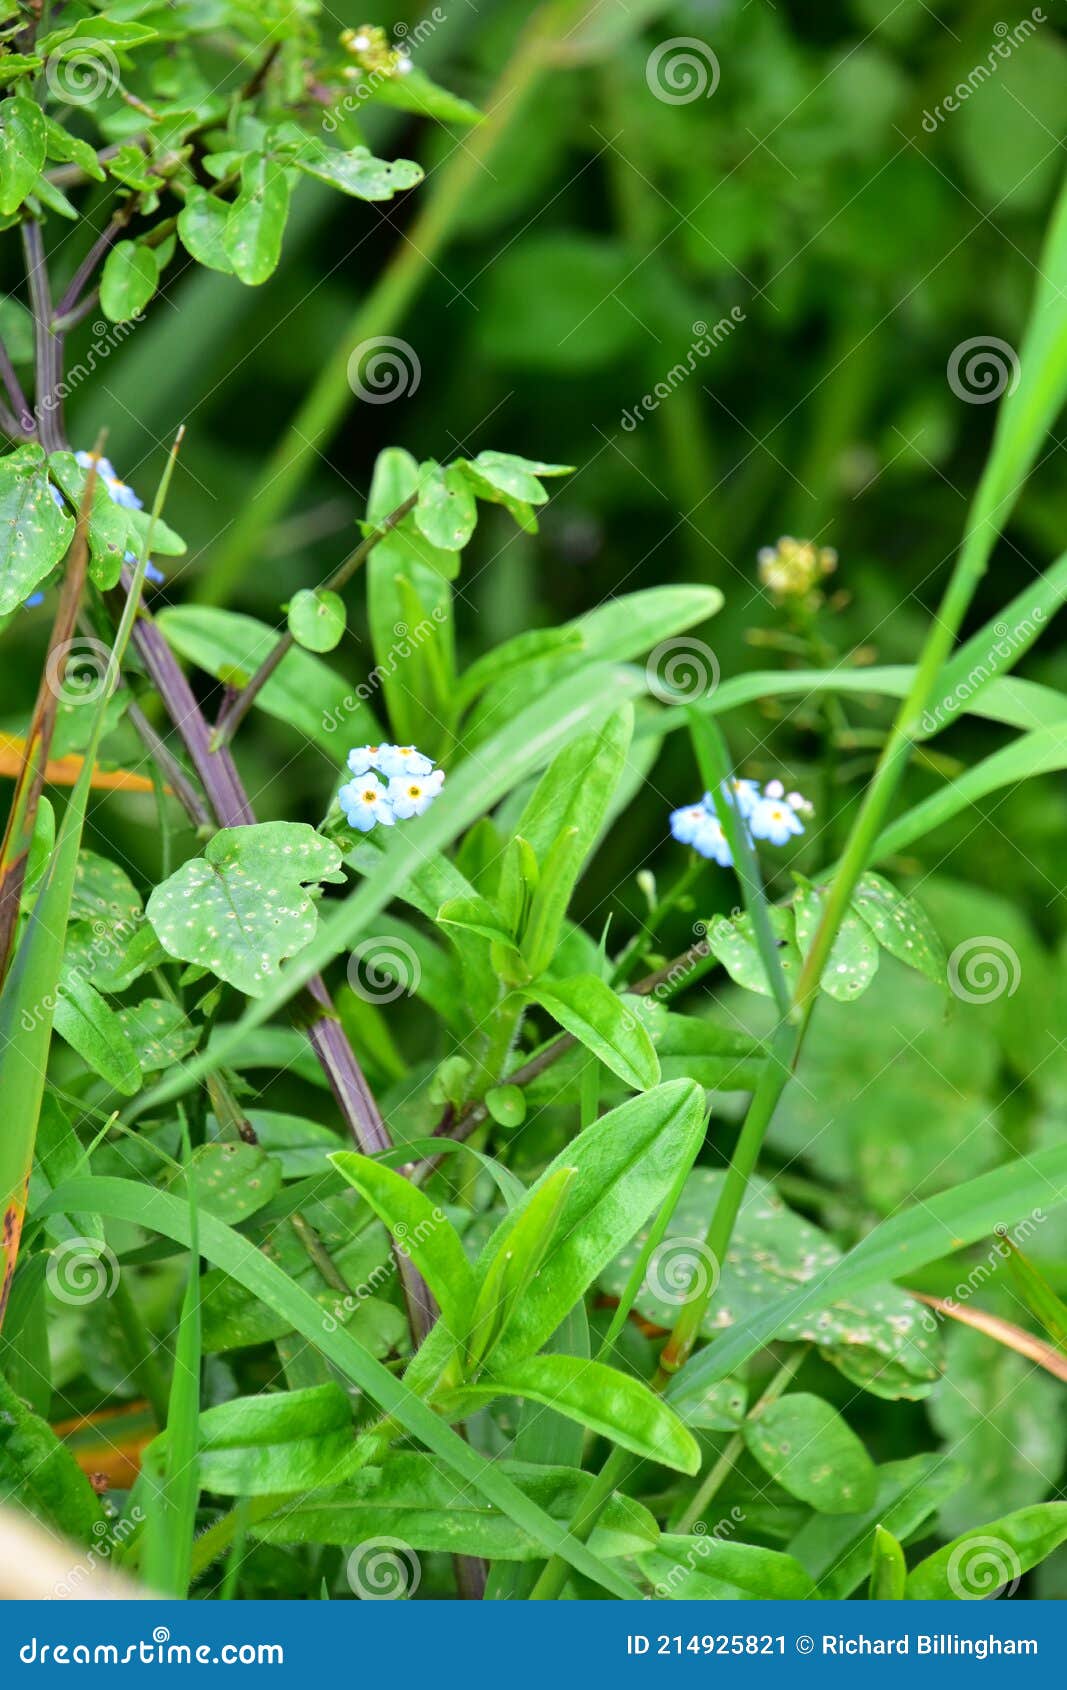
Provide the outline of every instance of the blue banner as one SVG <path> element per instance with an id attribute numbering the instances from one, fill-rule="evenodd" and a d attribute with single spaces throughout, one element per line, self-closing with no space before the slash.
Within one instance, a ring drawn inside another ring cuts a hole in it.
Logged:
<path id="1" fill-rule="evenodd" d="M 225 1683 L 228 1674 L 308 1687 L 312 1674 L 348 1685 L 429 1683 L 468 1690 L 493 1674 L 509 1686 L 588 1686 L 591 1671 L 609 1687 L 672 1682 L 798 1686 L 878 1680 L 945 1686 L 977 1682 L 1034 1686 L 1062 1678 L 1067 1609 L 1056 1603 L 687 1602 L 425 1603 L 413 1608 L 398 1602 L 11 1602 L 0 1609 L 0 1686 L 77 1681 L 118 1683 L 150 1676 L 155 1683 L 197 1675 Z"/>

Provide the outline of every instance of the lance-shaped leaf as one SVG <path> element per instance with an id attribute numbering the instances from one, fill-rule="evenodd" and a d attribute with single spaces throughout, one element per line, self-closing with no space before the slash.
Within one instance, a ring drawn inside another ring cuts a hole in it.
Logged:
<path id="1" fill-rule="evenodd" d="M 494 1464 L 477 1453 L 402 1382 L 372 1356 L 345 1328 L 323 1322 L 320 1307 L 300 1286 L 248 1240 L 212 1216 L 201 1216 L 197 1245 L 204 1256 L 272 1308 L 432 1453 L 466 1485 L 474 1489 L 539 1542 L 542 1552 L 558 1553 L 579 1571 L 616 1596 L 627 1598 L 636 1595 L 634 1582 L 604 1562 L 536 1504 Z M 127 1179 L 72 1179 L 43 1204 L 40 1213 L 95 1208 L 107 1216 L 131 1220 L 189 1247 L 192 1239 L 188 1206 L 170 1195 Z"/>
<path id="2" fill-rule="evenodd" d="M 316 907 L 306 888 L 326 878 L 335 878 L 341 860 L 338 848 L 305 824 L 274 822 L 221 830 L 209 841 L 203 857 L 192 859 L 152 892 L 145 913 L 168 954 L 206 969 L 251 996 L 261 996 L 276 978 L 282 960 L 299 952 L 314 935 L 317 919 Z"/>
<path id="3" fill-rule="evenodd" d="M 627 1084 L 636 1090 L 646 1091 L 658 1084 L 660 1077 L 659 1061 L 651 1038 L 642 1021 L 619 995 L 595 975 L 581 974 L 562 980 L 541 981 L 527 992 L 530 1001 L 539 1003 L 560 1024 Z"/>
<path id="4" fill-rule="evenodd" d="M 906 1460 L 889 1463 L 878 1467 L 878 1492 L 872 1509 L 861 1515 L 812 1515 L 791 1541 L 788 1549 L 815 1581 L 821 1598 L 842 1599 L 859 1587 L 871 1568 L 875 1532 L 879 1524 L 901 1541 L 908 1541 L 960 1484 L 964 1470 L 940 1454 L 924 1454 Z"/>
<path id="5" fill-rule="evenodd" d="M 504 1395 L 538 1402 L 606 1437 L 635 1454 L 691 1475 L 700 1469 L 700 1450 L 693 1436 L 663 1400 L 637 1377 L 583 1357 L 543 1354 L 495 1370 L 492 1376 L 434 1399 L 452 1419 Z"/>
<path id="6" fill-rule="evenodd" d="M 1067 1352 L 1067 1307 L 1037 1267 L 1014 1242 L 1006 1230 L 1001 1230 L 1002 1243 L 1008 1250 L 1007 1258 L 1009 1271 L 1022 1298 L 1058 1348 Z"/>
<path id="7" fill-rule="evenodd" d="M 325 1495 L 300 1499 L 251 1527 L 252 1535 L 273 1543 L 329 1543 L 347 1548 L 378 1538 L 400 1538 L 411 1550 L 484 1556 L 495 1561 L 522 1562 L 538 1558 L 538 1540 L 442 1468 L 440 1462 L 419 1452 L 398 1452 Z M 538 1503 L 553 1519 L 568 1520 L 578 1511 L 593 1482 L 593 1476 L 568 1467 L 502 1460 L 494 1463 L 527 1498 Z M 645 1508 L 626 1497 L 611 1496 L 589 1542 L 593 1553 L 608 1556 L 630 1555 L 654 1546 L 660 1536 L 654 1520 Z"/>
<path id="8" fill-rule="evenodd" d="M 815 1594 L 807 1573 L 789 1554 L 715 1537 L 709 1533 L 706 1537 L 663 1536 L 656 1551 L 640 1557 L 638 1565 L 651 1584 L 654 1596 L 664 1599 L 693 1600 L 797 1600 L 810 1598 Z"/>
<path id="9" fill-rule="evenodd" d="M 91 1543 L 99 1535 L 104 1513 L 100 1502 L 69 1448 L 57 1438 L 49 1425 L 32 1411 L 0 1374 L 0 1425 L 4 1429 L 0 1444 L 0 1503 L 26 1509 L 53 1532 L 81 1543 Z"/>
<path id="10" fill-rule="evenodd" d="M 352 1401 L 340 1385 L 333 1381 L 316 1387 L 234 1399 L 200 1413 L 198 1431 L 198 1459 L 202 1488 L 219 1494 L 236 1496 L 285 1495 L 337 1484 L 347 1477 L 356 1461 Z M 167 1446 L 166 1432 L 150 1446 L 160 1456 Z"/>
<path id="11" fill-rule="evenodd" d="M 496 1371 L 541 1349 L 600 1273 L 670 1191 L 680 1168 L 692 1162 L 704 1137 L 705 1111 L 703 1092 L 689 1082 L 681 1081 L 658 1087 L 602 1116 L 571 1142 L 492 1235 L 474 1269 L 479 1285 L 544 1185 L 564 1168 L 576 1168 L 553 1238 L 536 1274 L 517 1305 L 493 1355 Z M 410 1365 L 406 1379 L 413 1389 L 434 1383 L 447 1356 L 447 1344 L 432 1332 Z"/>
<path id="12" fill-rule="evenodd" d="M 876 1525 L 874 1535 L 868 1596 L 871 1600 L 904 1599 L 907 1576 L 907 1568 L 903 1549 L 898 1539 L 882 1525 Z"/>
<path id="13" fill-rule="evenodd" d="M 566 1166 L 560 1168 L 537 1187 L 524 1204 L 516 1221 L 489 1262 L 474 1302 L 467 1356 L 467 1369 L 473 1373 L 490 1354 L 504 1333 L 510 1318 L 537 1273 L 553 1239 L 567 1194 L 577 1172 L 574 1167 Z"/>
<path id="14" fill-rule="evenodd" d="M 459 1339 L 468 1331 L 474 1294 L 474 1279 L 459 1236 L 443 1211 L 409 1180 L 375 1160 L 354 1152 L 338 1151 L 328 1158 L 347 1181 L 356 1188 L 387 1226 L 403 1252 L 408 1255 L 437 1300 L 447 1327 Z"/>
<path id="15" fill-rule="evenodd" d="M 1022 1509 L 959 1536 L 914 1567 L 907 1580 L 906 1595 L 911 1600 L 981 1600 L 1013 1590 L 1024 1572 L 1039 1564 L 1067 1539 L 1067 1502 L 1044 1502 Z"/>

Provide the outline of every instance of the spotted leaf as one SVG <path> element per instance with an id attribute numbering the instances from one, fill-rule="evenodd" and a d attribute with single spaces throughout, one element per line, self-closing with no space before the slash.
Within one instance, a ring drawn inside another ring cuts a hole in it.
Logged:
<path id="1" fill-rule="evenodd" d="M 222 830 L 211 839 L 202 857 L 190 860 L 150 895 L 146 914 L 162 945 L 173 956 L 207 970 L 251 996 L 261 996 L 276 979 L 281 961 L 299 952 L 313 936 L 318 916 L 308 886 L 339 875 L 340 851 L 307 825 L 279 822 Z"/>
<path id="2" fill-rule="evenodd" d="M 820 980 L 821 990 L 839 1001 L 850 1001 L 863 993 L 873 978 L 878 966 L 878 945 L 869 927 L 854 910 L 849 910 L 844 917 Z M 802 956 L 807 956 L 821 919 L 825 901 L 824 891 L 798 876 L 798 887 L 794 902 L 797 941 Z"/>
<path id="3" fill-rule="evenodd" d="M 6 615 L 24 601 L 61 560 L 74 534 L 74 518 L 54 503 L 45 468 L 45 455 L 38 446 L 26 445 L 0 458 L 0 615 Z"/>
<path id="4" fill-rule="evenodd" d="M 861 876 L 853 902 L 853 909 L 872 932 L 880 945 L 901 961 L 926 975 L 938 985 L 945 986 L 947 977 L 947 963 L 944 948 L 931 920 L 916 901 L 901 894 L 882 876 L 869 872 Z"/>

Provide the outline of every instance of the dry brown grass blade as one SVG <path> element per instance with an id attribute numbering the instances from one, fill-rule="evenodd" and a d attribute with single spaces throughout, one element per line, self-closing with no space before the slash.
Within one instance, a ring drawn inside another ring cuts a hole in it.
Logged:
<path id="1" fill-rule="evenodd" d="M 1031 1360 L 1059 1379 L 1067 1382 L 1067 1356 L 1035 1335 L 1008 1321 L 983 1311 L 915 1291 L 909 1290 L 908 1294 L 944 1316 L 981 1332 Z"/>
<path id="2" fill-rule="evenodd" d="M 96 767 L 92 777 L 92 788 L 103 791 L 129 791 L 148 794 L 156 790 L 150 778 L 125 769 L 106 770 Z M 0 733 L 0 778 L 18 779 L 25 765 L 29 742 L 24 737 Z M 59 758 L 51 758 L 46 762 L 43 773 L 45 785 L 73 786 L 81 773 L 83 758 L 73 753 Z M 164 792 L 170 792 L 170 787 L 164 787 Z"/>

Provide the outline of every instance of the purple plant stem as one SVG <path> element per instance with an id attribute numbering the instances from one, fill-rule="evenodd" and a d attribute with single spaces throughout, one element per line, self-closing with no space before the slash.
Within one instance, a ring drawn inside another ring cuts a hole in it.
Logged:
<path id="1" fill-rule="evenodd" d="M 136 621 L 133 636 L 136 648 L 195 767 L 220 827 L 253 825 L 255 818 L 229 749 L 211 750 L 211 732 L 189 683 L 161 631 L 145 612 Z M 327 1078 L 353 1140 L 363 1153 L 372 1155 L 392 1147 L 388 1131 L 348 1039 L 337 1018 L 326 985 L 318 975 L 309 982 L 304 1002 L 315 1006 L 315 1014 L 297 1014 Z M 408 1256 L 398 1249 L 395 1253 L 414 1341 L 420 1343 L 434 1322 L 437 1311 L 432 1295 Z"/>

